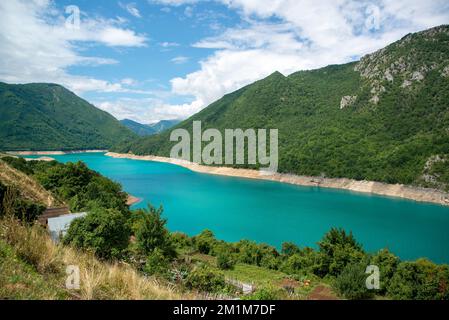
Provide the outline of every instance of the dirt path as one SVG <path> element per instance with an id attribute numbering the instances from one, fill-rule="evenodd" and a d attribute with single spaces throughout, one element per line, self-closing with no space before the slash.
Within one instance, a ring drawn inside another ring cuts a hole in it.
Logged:
<path id="1" fill-rule="evenodd" d="M 332 291 L 329 287 L 322 286 L 318 286 L 308 295 L 308 300 L 339 300 L 338 298 Z"/>

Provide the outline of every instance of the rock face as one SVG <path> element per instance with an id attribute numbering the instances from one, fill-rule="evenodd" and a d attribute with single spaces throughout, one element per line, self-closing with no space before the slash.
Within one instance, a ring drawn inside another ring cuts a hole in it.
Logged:
<path id="1" fill-rule="evenodd" d="M 340 109 L 343 109 L 352 105 L 356 102 L 357 98 L 357 96 L 345 96 L 341 98 Z"/>
<path id="2" fill-rule="evenodd" d="M 449 66 L 446 66 L 441 73 L 442 76 L 445 77 L 449 77 Z"/>
<path id="3" fill-rule="evenodd" d="M 433 45 L 438 38 L 443 39 L 449 35 L 447 26 L 441 26 L 417 33 L 408 35 L 399 41 L 389 46 L 374 53 L 363 57 L 355 67 L 354 70 L 359 72 L 366 85 L 370 88 L 371 97 L 370 102 L 374 104 L 378 104 L 386 90 L 385 88 L 397 82 L 402 89 L 408 89 L 421 82 L 427 77 L 429 73 L 435 70 L 439 72 L 443 77 L 449 77 L 449 67 L 446 60 L 443 64 L 441 57 L 435 56 L 430 59 L 426 56 L 429 47 Z"/>
<path id="4" fill-rule="evenodd" d="M 448 157 L 443 155 L 434 155 L 428 159 L 424 167 L 423 174 L 421 178 L 425 183 L 432 187 L 444 190 L 445 189 L 447 188 L 447 184 L 440 182 L 440 176 L 441 174 L 437 171 L 433 170 L 435 165 L 439 164 L 440 163 L 447 163 L 448 159 Z"/>

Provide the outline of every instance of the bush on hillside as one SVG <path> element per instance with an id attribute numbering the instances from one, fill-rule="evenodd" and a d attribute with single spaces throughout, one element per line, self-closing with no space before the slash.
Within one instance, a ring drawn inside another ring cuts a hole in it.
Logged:
<path id="1" fill-rule="evenodd" d="M 334 285 L 337 292 L 342 296 L 347 299 L 354 300 L 359 300 L 368 299 L 373 297 L 374 292 L 368 289 L 366 285 L 366 280 L 368 276 L 365 272 L 366 268 L 365 264 L 350 264 L 345 267 L 341 273 L 336 279 Z"/>
<path id="2" fill-rule="evenodd" d="M 163 251 L 161 249 L 157 248 L 156 248 L 148 255 L 144 269 L 144 272 L 148 275 L 157 275 L 164 276 L 168 275 L 170 268 L 170 259 L 165 256 Z"/>
<path id="3" fill-rule="evenodd" d="M 390 284 L 387 289 L 388 296 L 394 299 L 403 300 L 449 300 L 449 266 L 445 265 L 437 265 L 425 259 L 420 259 L 415 262 L 402 262 L 398 265 L 397 269 L 392 278 Z"/>
<path id="4" fill-rule="evenodd" d="M 200 253 L 204 254 L 208 254 L 212 253 L 213 249 L 217 242 L 214 235 L 212 231 L 208 230 L 204 230 L 198 235 L 194 237 L 194 242 L 197 249 Z"/>
<path id="5" fill-rule="evenodd" d="M 371 265 L 375 265 L 379 267 L 380 275 L 380 288 L 379 293 L 385 294 L 387 289 L 387 285 L 391 282 L 392 277 L 393 277 L 400 262 L 400 259 L 389 251 L 388 249 L 382 249 L 376 254 L 371 258 Z"/>
<path id="6" fill-rule="evenodd" d="M 69 244 L 82 249 L 93 250 L 98 257 L 103 259 L 120 258 L 128 245 L 131 234 L 131 230 L 128 225 L 126 217 L 120 211 L 113 209 L 95 208 L 84 217 L 76 219 L 72 222 L 66 235 L 62 242 L 67 245 Z"/>
<path id="7" fill-rule="evenodd" d="M 319 255 L 316 251 L 311 248 L 307 247 L 290 256 L 284 261 L 281 267 L 282 271 L 288 274 L 313 274 L 318 267 L 319 259 Z"/>
<path id="8" fill-rule="evenodd" d="M 24 222 L 31 223 L 35 221 L 45 210 L 45 206 L 42 205 L 29 200 L 23 199 L 15 188 L 7 187 L 0 183 L 0 216 L 5 215 L 10 215 L 14 216 Z"/>
<path id="9" fill-rule="evenodd" d="M 173 258 L 176 256 L 176 251 L 169 232 L 166 227 L 167 220 L 162 218 L 163 208 L 157 209 L 150 205 L 149 204 L 148 209 L 138 209 L 135 213 L 138 217 L 137 223 L 135 223 L 135 234 L 137 242 L 137 246 L 143 254 L 148 255 L 152 253 L 155 249 L 159 249 L 166 257 Z"/>
<path id="10" fill-rule="evenodd" d="M 224 270 L 228 270 L 233 269 L 235 265 L 235 261 L 232 256 L 229 252 L 223 250 L 217 254 L 217 265 L 219 269 Z"/>
<path id="11" fill-rule="evenodd" d="M 332 228 L 323 238 L 318 244 L 319 246 L 320 260 L 320 266 L 318 271 L 319 275 L 324 276 L 328 274 L 334 276 L 338 276 L 348 264 L 357 263 L 366 258 L 366 256 L 360 244 L 355 239 L 352 233 L 347 234 L 344 230 L 340 229 Z"/>
<path id="12" fill-rule="evenodd" d="M 227 286 L 225 280 L 224 274 L 216 269 L 213 268 L 205 264 L 197 267 L 187 276 L 186 281 L 186 286 L 191 289 L 196 289 L 202 292 L 209 292 L 214 293 L 223 292 Z"/>

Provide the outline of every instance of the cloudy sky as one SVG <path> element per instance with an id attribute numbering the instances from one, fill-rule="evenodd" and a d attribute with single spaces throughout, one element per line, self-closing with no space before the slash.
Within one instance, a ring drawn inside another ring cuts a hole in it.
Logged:
<path id="1" fill-rule="evenodd" d="M 366 1 L 334 0 L 79 0 L 1 0 L 0 5 L 0 81 L 11 83 L 50 82 L 62 84 L 98 107 L 110 112 L 119 119 L 129 118 L 144 123 L 150 123 L 164 119 L 186 118 L 226 94 L 277 71 L 287 75 L 296 71 L 352 61 L 385 46 L 407 34 L 449 22 L 449 0 L 370 0 Z"/>

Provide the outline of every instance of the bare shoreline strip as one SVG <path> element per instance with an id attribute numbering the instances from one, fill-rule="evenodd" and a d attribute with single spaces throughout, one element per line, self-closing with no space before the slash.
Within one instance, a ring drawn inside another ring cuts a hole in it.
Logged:
<path id="1" fill-rule="evenodd" d="M 6 152 L 7 154 L 23 156 L 42 155 L 64 155 L 68 154 L 87 153 L 105 153 L 109 151 L 107 150 L 76 150 L 72 151 L 8 151 Z"/>
<path id="2" fill-rule="evenodd" d="M 128 194 L 127 201 L 127 205 L 130 206 L 137 204 L 143 201 L 142 200 L 141 198 L 138 198 L 132 195 Z"/>
<path id="3" fill-rule="evenodd" d="M 296 185 L 340 189 L 364 193 L 407 199 L 422 202 L 434 203 L 440 205 L 449 206 L 449 193 L 443 192 L 438 190 L 404 185 L 400 184 L 388 184 L 379 182 L 367 181 L 360 181 L 343 178 L 327 178 L 300 176 L 288 174 L 283 174 L 265 175 L 256 170 L 246 169 L 238 169 L 226 167 L 213 167 L 201 165 L 187 161 L 155 156 L 139 156 L 131 154 L 121 154 L 109 152 L 105 156 L 120 158 L 168 163 L 184 167 L 195 172 L 209 174 L 253 179 L 274 181 Z"/>

